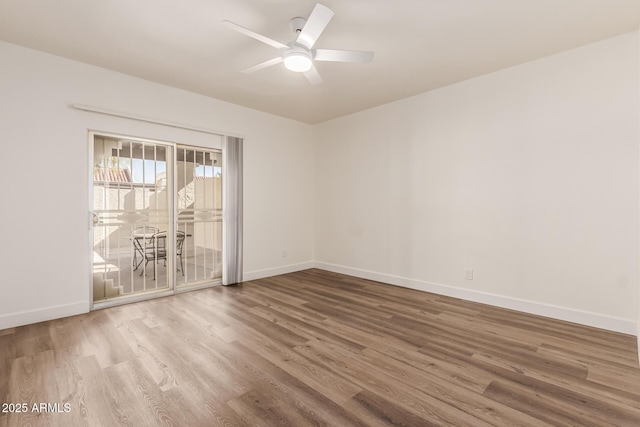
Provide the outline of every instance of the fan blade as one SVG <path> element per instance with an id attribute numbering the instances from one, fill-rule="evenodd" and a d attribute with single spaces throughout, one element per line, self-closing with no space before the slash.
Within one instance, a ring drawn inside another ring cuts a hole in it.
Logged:
<path id="1" fill-rule="evenodd" d="M 282 62 L 284 58 L 280 57 L 276 57 L 276 58 L 271 59 L 258 64 L 248 68 L 241 70 L 241 72 L 246 74 L 255 72 L 256 71 L 275 65 Z"/>
<path id="2" fill-rule="evenodd" d="M 225 20 L 221 22 L 228 27 L 236 31 L 246 35 L 264 43 L 279 49 L 286 49 L 287 45 L 274 40 L 243 27 L 228 20 Z"/>
<path id="3" fill-rule="evenodd" d="M 333 11 L 327 7 L 319 3 L 317 3 L 308 19 L 298 37 L 296 41 L 309 49 L 313 46 L 334 15 Z"/>
<path id="4" fill-rule="evenodd" d="M 312 66 L 310 70 L 304 72 L 304 76 L 306 77 L 310 84 L 315 85 L 322 83 L 322 79 L 319 74 L 315 66 Z"/>
<path id="5" fill-rule="evenodd" d="M 371 62 L 374 56 L 374 52 L 366 51 L 333 50 L 331 49 L 316 49 L 315 52 L 314 59 L 318 61 L 354 62 Z"/>

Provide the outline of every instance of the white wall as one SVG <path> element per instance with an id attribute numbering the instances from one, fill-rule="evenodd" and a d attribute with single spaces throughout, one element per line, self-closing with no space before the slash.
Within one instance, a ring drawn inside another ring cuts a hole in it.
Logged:
<path id="1" fill-rule="evenodd" d="M 93 129 L 115 133 L 212 147 L 219 143 L 218 138 L 200 133 L 75 110 L 68 105 L 78 103 L 216 130 L 245 137 L 244 218 L 244 268 L 247 278 L 299 269 L 313 262 L 313 198 L 308 189 L 313 187 L 312 127 L 307 125 L 84 64 L 0 42 L 0 129 L 2 133 L 2 165 L 0 172 L 3 205 L 0 214 L 2 227 L 3 255 L 0 259 L 0 329 L 88 311 L 89 304 L 88 157 L 87 129 Z M 282 249 L 287 249 L 287 258 L 281 257 Z"/>
<path id="2" fill-rule="evenodd" d="M 638 315 L 638 221 L 639 217 L 638 136 L 638 34 L 633 32 L 322 124 L 317 127 L 316 164 L 316 254 L 319 267 L 402 285 L 514 308 L 635 334 Z M 473 281 L 465 280 L 465 269 L 474 269 Z"/>

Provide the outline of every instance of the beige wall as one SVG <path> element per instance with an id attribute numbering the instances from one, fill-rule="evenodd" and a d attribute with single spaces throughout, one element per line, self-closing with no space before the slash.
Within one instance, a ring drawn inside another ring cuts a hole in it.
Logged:
<path id="1" fill-rule="evenodd" d="M 630 33 L 318 125 L 316 153 L 316 258 L 321 267 L 375 279 L 636 334 L 638 314 L 638 216 L 639 212 L 638 157 L 638 34 Z M 474 280 L 465 280 L 466 269 L 474 269 Z"/>

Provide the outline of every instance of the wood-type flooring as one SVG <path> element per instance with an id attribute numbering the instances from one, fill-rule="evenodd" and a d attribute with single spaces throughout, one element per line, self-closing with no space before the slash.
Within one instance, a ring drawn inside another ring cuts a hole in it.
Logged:
<path id="1" fill-rule="evenodd" d="M 640 375 L 635 337 L 314 269 L 225 287 L 217 287 L 0 331 L 0 401 L 5 412 L 0 413 L 0 427 L 13 426 L 272 426 L 384 426 L 640 426 Z"/>

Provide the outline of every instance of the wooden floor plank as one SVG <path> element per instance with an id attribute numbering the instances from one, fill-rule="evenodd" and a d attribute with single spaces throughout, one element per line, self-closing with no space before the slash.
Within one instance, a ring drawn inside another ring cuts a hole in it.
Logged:
<path id="1" fill-rule="evenodd" d="M 463 411 L 456 408 L 452 402 L 444 402 L 424 391 L 417 390 L 411 386 L 405 384 L 388 374 L 373 370 L 367 364 L 354 362 L 361 359 L 359 354 L 331 344 L 326 342 L 316 341 L 304 346 L 297 347 L 296 350 L 321 363 L 325 364 L 341 375 L 364 389 L 381 396 L 386 400 L 392 401 L 399 407 L 419 417 L 430 420 L 437 425 L 445 425 L 450 423 L 456 425 L 474 425 L 481 426 L 490 424 Z"/>
<path id="2" fill-rule="evenodd" d="M 398 406 L 392 402 L 368 390 L 364 390 L 355 396 L 345 405 L 347 409 L 353 412 L 367 423 L 368 426 L 384 426 L 388 425 L 401 426 L 420 426 L 429 427 L 442 425 L 440 421 L 429 420 L 419 416 Z"/>
<path id="3" fill-rule="evenodd" d="M 265 400 L 276 398 L 274 411 L 278 412 L 283 406 L 296 413 L 293 417 L 297 420 L 300 416 L 307 421 L 301 424 L 290 421 L 283 423 L 278 422 L 279 425 L 337 425 L 341 426 L 364 425 L 361 421 L 319 391 L 309 386 L 294 375 L 265 359 L 241 343 L 234 343 L 230 352 L 245 355 L 252 355 L 250 362 L 239 357 L 233 358 L 237 365 L 253 375 L 258 386 L 247 395 L 255 397 L 255 390 L 259 390 L 262 396 L 266 395 Z M 247 402 L 246 396 L 242 396 L 238 399 L 234 399 L 235 402 Z M 239 407 L 230 401 L 230 406 Z M 260 402 L 265 402 L 259 398 Z M 277 421 L 279 417 L 273 420 Z M 243 415 L 242 411 L 239 415 Z"/>
<path id="4" fill-rule="evenodd" d="M 640 425 L 640 371 L 635 337 L 315 269 L 223 287 L 217 287 L 0 331 L 0 398 L 2 402 L 68 404 L 71 412 L 0 413 L 0 427 L 24 426 L 266 426 L 276 425 L 377 426 L 397 425 L 414 426 L 524 426 L 567 425 L 621 427 Z"/>
<path id="5" fill-rule="evenodd" d="M 11 363 L 16 359 L 15 346 L 15 335 L 13 333 L 1 334 L 0 337 L 0 403 L 9 402 L 7 399 L 7 395 L 9 382 L 9 378 L 11 373 Z M 7 413 L 0 412 L 0 419 L 7 416 Z"/>

